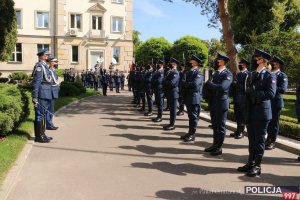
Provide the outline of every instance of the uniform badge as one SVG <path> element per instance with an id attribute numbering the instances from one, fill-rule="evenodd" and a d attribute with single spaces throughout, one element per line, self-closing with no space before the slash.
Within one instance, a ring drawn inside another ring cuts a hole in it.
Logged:
<path id="1" fill-rule="evenodd" d="M 272 80 L 272 83 L 275 84 L 277 82 L 274 80 Z"/>
<path id="2" fill-rule="evenodd" d="M 176 77 L 176 74 L 173 76 Z"/>
<path id="3" fill-rule="evenodd" d="M 42 68 L 41 67 L 37 67 L 36 71 L 40 72 L 41 70 L 42 72 Z"/>
<path id="4" fill-rule="evenodd" d="M 227 80 L 231 80 L 230 77 L 227 77 Z"/>
<path id="5" fill-rule="evenodd" d="M 286 79 L 282 79 L 285 81 L 287 81 L 287 78 L 284 78 Z"/>

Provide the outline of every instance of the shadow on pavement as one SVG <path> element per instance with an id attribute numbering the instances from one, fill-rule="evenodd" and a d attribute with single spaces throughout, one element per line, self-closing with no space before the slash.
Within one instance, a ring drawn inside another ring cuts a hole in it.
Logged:
<path id="1" fill-rule="evenodd" d="M 245 199 L 250 200 L 267 199 L 281 199 L 281 197 L 277 197 L 265 195 L 246 195 L 245 196 L 244 191 L 230 191 L 226 190 L 222 191 L 219 189 L 215 190 L 217 191 L 210 190 L 212 191 L 201 189 L 202 188 L 197 188 L 185 187 L 187 188 L 182 188 L 182 191 L 166 190 L 162 190 L 155 193 L 156 197 L 161 199 L 174 200 L 197 200 L 201 199 L 208 200 L 225 199 L 236 200 L 241 200 Z"/>
<path id="2" fill-rule="evenodd" d="M 153 155 L 158 153 L 175 154 L 201 154 L 204 152 L 200 150 L 184 149 L 173 148 L 163 147 L 153 147 L 145 145 L 138 145 L 136 146 L 119 146 L 119 148 L 124 149 L 130 150 L 134 150 L 139 151 L 143 153 Z"/>
<path id="3" fill-rule="evenodd" d="M 181 164 L 173 164 L 169 162 L 161 162 L 143 163 L 139 162 L 141 163 L 136 162 L 138 163 L 132 163 L 131 166 L 135 168 L 153 169 L 158 170 L 162 172 L 172 174 L 174 175 L 185 176 L 188 174 L 195 174 L 202 175 L 224 173 L 231 173 L 229 174 L 237 173 L 236 169 L 230 168 L 218 167 L 214 167 L 197 165 L 189 163 Z"/>
<path id="4" fill-rule="evenodd" d="M 108 136 L 119 137 L 123 137 L 134 141 L 147 140 L 156 140 L 154 141 L 159 140 L 179 140 L 178 138 L 172 137 L 168 137 L 152 136 L 144 135 L 143 137 L 143 135 L 127 134 L 111 134 Z"/>

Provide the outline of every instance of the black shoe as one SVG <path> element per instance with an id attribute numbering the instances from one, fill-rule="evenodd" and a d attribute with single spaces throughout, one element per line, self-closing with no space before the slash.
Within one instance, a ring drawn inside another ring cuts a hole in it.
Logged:
<path id="1" fill-rule="evenodd" d="M 54 139 L 53 138 L 49 136 L 45 135 L 42 137 L 44 137 L 50 141 Z"/>
<path id="2" fill-rule="evenodd" d="M 213 128 L 212 125 L 208 125 L 208 127 L 212 129 Z"/>
<path id="3" fill-rule="evenodd" d="M 216 148 L 210 152 L 210 155 L 215 156 L 217 156 L 222 154 L 222 148 Z"/>
<path id="4" fill-rule="evenodd" d="M 243 138 L 243 134 L 241 133 L 237 133 L 234 137 L 235 139 L 239 139 Z"/>
<path id="5" fill-rule="evenodd" d="M 178 111 L 177 114 L 177 116 L 181 116 L 185 114 L 184 113 L 183 111 Z"/>
<path id="6" fill-rule="evenodd" d="M 215 150 L 217 148 L 216 145 L 213 145 L 211 146 L 207 148 L 206 147 L 204 151 L 207 152 L 211 152 Z"/>
<path id="7" fill-rule="evenodd" d="M 242 172 L 247 172 L 251 169 L 253 168 L 254 164 L 254 162 L 248 162 L 247 164 L 241 167 L 239 167 L 238 166 L 237 171 Z"/>
<path id="8" fill-rule="evenodd" d="M 146 113 L 144 113 L 144 116 L 152 116 L 154 114 L 150 111 Z"/>
<path id="9" fill-rule="evenodd" d="M 230 137 L 234 137 L 238 134 L 235 130 L 235 132 L 230 134 Z"/>
<path id="10" fill-rule="evenodd" d="M 59 128 L 57 127 L 54 126 L 50 127 L 46 127 L 46 130 L 57 130 Z"/>
<path id="11" fill-rule="evenodd" d="M 265 150 L 271 150 L 275 148 L 275 143 L 271 142 L 265 145 Z"/>
<path id="12" fill-rule="evenodd" d="M 175 126 L 170 124 L 168 125 L 163 127 L 164 130 L 174 130 L 175 128 Z"/>
<path id="13" fill-rule="evenodd" d="M 261 173 L 261 167 L 256 165 L 254 165 L 247 173 L 246 175 L 250 177 L 252 177 L 259 176 Z"/>
<path id="14" fill-rule="evenodd" d="M 184 142 L 188 142 L 195 141 L 195 134 L 190 134 L 189 136 L 183 139 Z"/>
<path id="15" fill-rule="evenodd" d="M 156 117 L 158 118 L 153 118 L 152 121 L 155 122 L 161 122 L 162 120 L 162 118 L 160 117 Z"/>
<path id="16" fill-rule="evenodd" d="M 138 109 L 139 112 L 144 112 L 145 110 L 145 108 L 141 107 L 143 108 Z"/>
<path id="17" fill-rule="evenodd" d="M 50 141 L 50 140 L 44 137 L 35 137 L 35 142 L 42 143 L 49 143 Z"/>

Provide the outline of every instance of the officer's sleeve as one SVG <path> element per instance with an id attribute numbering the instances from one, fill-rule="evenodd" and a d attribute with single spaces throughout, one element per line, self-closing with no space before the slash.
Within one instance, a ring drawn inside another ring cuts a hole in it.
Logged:
<path id="1" fill-rule="evenodd" d="M 230 73 L 226 73 L 228 74 L 223 75 L 224 77 L 221 83 L 220 84 L 216 84 L 211 81 L 208 82 L 208 88 L 212 90 L 215 90 L 219 92 L 224 93 L 226 91 L 228 91 L 231 85 L 232 81 L 232 74 Z"/>
<path id="2" fill-rule="evenodd" d="M 277 87 L 276 91 L 281 94 L 284 94 L 286 91 L 288 87 L 288 78 L 286 74 L 283 74 L 281 78 L 279 78 L 281 79 L 276 81 L 278 81 L 277 86 Z"/>
<path id="3" fill-rule="evenodd" d="M 275 75 L 271 74 L 267 77 L 267 86 L 266 90 L 254 90 L 253 94 L 254 96 L 255 97 L 261 101 L 273 99 L 276 93 L 276 79 Z"/>
<path id="4" fill-rule="evenodd" d="M 173 74 L 173 77 L 170 82 L 171 83 L 169 83 L 172 88 L 174 88 L 178 86 L 179 80 L 179 75 L 180 74 L 177 73 Z"/>
<path id="5" fill-rule="evenodd" d="M 203 82 L 203 77 L 200 73 L 195 77 L 194 77 L 193 81 L 187 82 L 185 84 L 185 88 L 189 89 L 193 89 L 200 90 L 200 88 Z"/>
<path id="6" fill-rule="evenodd" d="M 35 73 L 33 75 L 32 88 L 33 86 L 32 94 L 32 98 L 38 98 L 38 96 L 39 88 L 43 79 L 43 73 L 42 66 L 38 65 L 36 68 Z"/>

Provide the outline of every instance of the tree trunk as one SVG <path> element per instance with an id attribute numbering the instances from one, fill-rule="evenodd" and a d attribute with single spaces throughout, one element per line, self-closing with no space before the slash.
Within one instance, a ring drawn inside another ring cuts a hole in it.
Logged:
<path id="1" fill-rule="evenodd" d="M 234 38 L 234 37 L 230 21 L 229 17 L 228 6 L 228 0 L 218 0 L 218 10 L 221 21 L 223 33 L 223 35 L 226 47 L 228 57 L 230 58 L 230 71 L 234 73 L 237 72 L 238 67 L 237 60 L 237 52 L 235 47 Z"/>

